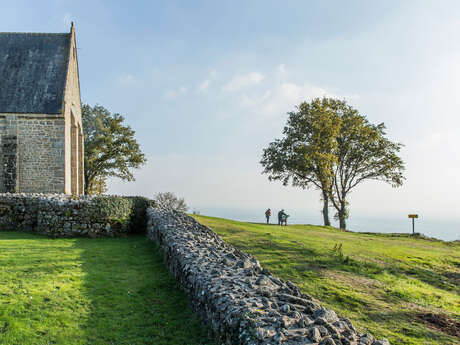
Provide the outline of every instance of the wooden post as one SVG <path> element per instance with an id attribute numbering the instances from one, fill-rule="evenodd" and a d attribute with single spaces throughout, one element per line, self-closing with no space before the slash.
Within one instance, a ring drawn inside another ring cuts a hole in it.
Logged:
<path id="1" fill-rule="evenodd" d="M 411 218 L 412 220 L 412 235 L 416 234 L 415 233 L 415 218 L 418 218 L 418 214 L 410 214 L 409 213 L 408 218 Z"/>

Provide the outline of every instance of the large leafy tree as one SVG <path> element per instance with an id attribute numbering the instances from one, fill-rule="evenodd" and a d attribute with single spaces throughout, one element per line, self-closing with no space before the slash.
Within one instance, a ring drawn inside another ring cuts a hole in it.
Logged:
<path id="1" fill-rule="evenodd" d="M 341 121 L 335 110 L 338 106 L 338 100 L 327 98 L 317 98 L 310 103 L 304 102 L 297 107 L 297 111 L 288 113 L 288 119 L 283 131 L 284 138 L 273 141 L 264 151 L 261 163 L 264 168 L 263 173 L 268 174 L 269 180 L 281 180 L 285 186 L 291 182 L 293 186 L 297 186 L 305 189 L 312 186 L 321 190 L 322 194 L 324 225 L 329 226 L 330 222 L 328 210 L 330 194 L 332 187 L 334 175 L 333 169 L 338 159 L 334 153 L 338 147 L 335 139 L 339 133 Z"/>
<path id="2" fill-rule="evenodd" d="M 102 106 L 96 105 L 92 107 L 86 104 L 82 108 L 82 113 L 83 127 L 85 138 L 85 194 L 97 194 L 105 191 L 105 184 L 106 178 L 111 176 L 118 177 L 124 180 L 130 181 L 134 179 L 131 169 L 138 168 L 146 162 L 145 156 L 141 151 L 139 145 L 134 137 L 135 132 L 128 126 L 123 123 L 124 119 L 120 114 L 110 112 Z"/>
<path id="3" fill-rule="evenodd" d="M 337 164 L 334 170 L 334 179 L 333 188 L 330 193 L 332 203 L 337 212 L 340 229 L 346 229 L 346 220 L 348 216 L 347 204 L 347 198 L 352 189 L 366 180 L 376 180 L 388 183 L 393 187 L 400 187 L 404 180 L 404 164 L 398 154 L 403 145 L 399 143 L 395 143 L 386 138 L 384 122 L 376 125 L 370 123 L 365 116 L 359 114 L 357 110 L 344 103 L 343 111 L 340 115 L 342 119 L 340 133 L 337 138 L 337 150 L 335 154 L 337 158 Z"/>
<path id="4" fill-rule="evenodd" d="M 263 173 L 269 174 L 269 180 L 281 180 L 285 186 L 291 181 L 292 185 L 306 188 L 313 186 L 321 190 L 322 196 L 324 225 L 330 225 L 328 210 L 330 200 L 337 211 L 340 227 L 345 230 L 348 213 L 348 202 L 347 198 L 352 189 L 365 180 L 379 180 L 389 183 L 395 187 L 402 185 L 403 179 L 404 164 L 397 154 L 401 150 L 402 144 L 392 142 L 385 137 L 384 124 L 374 125 L 344 101 L 331 98 L 317 98 L 309 103 L 303 102 L 297 107 L 297 111 L 288 113 L 289 117 L 283 131 L 284 137 L 273 142 L 264 150 L 261 162 L 264 168 Z"/>

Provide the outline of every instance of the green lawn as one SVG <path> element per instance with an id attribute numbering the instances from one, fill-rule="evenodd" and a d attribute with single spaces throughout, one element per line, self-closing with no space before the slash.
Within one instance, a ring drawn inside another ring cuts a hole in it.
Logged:
<path id="1" fill-rule="evenodd" d="M 283 226 L 246 223 L 202 216 L 194 216 L 199 222 L 210 227 L 222 236 L 226 241 L 242 250 L 253 254 L 264 266 L 281 278 L 295 282 L 304 292 L 312 295 L 329 307 L 349 318 L 363 332 L 369 331 L 379 338 L 386 337 L 394 344 L 450 344 L 460 344 L 460 338 L 455 335 L 455 329 L 460 332 L 460 244 L 410 237 L 345 232 L 329 227 L 299 225 Z M 435 314 L 438 325 L 422 320 L 422 315 Z"/>
<path id="2" fill-rule="evenodd" d="M 135 237 L 112 239 L 52 239 L 35 235 L 11 232 L 0 234 L 0 344 L 10 345 L 81 344 L 107 345 L 166 344 L 213 344 L 212 339 L 208 335 L 208 329 L 203 328 L 192 312 L 183 293 L 178 290 L 174 280 L 166 269 L 159 254 L 154 245 L 143 237 Z"/>

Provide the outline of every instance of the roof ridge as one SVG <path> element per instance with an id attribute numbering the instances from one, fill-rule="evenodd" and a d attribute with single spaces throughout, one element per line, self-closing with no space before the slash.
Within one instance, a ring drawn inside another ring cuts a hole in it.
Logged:
<path id="1" fill-rule="evenodd" d="M 0 34 L 18 34 L 34 36 L 39 36 L 37 35 L 46 36 L 55 36 L 70 35 L 70 33 L 44 33 L 26 32 L 0 32 Z"/>

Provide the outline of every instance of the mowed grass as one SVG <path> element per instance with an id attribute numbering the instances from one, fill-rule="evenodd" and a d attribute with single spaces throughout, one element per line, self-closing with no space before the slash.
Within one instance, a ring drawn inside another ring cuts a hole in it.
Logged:
<path id="1" fill-rule="evenodd" d="M 107 345 L 166 344 L 213 344 L 212 339 L 208 335 L 208 329 L 204 328 L 191 311 L 185 296 L 178 288 L 173 278 L 167 271 L 155 246 L 143 237 L 135 237 L 112 239 L 52 239 L 35 235 L 11 232 L 0 234 L 0 344 L 10 345 L 81 344 Z"/>
<path id="2" fill-rule="evenodd" d="M 202 216 L 194 216 L 199 222 L 210 227 L 231 244 L 242 250 L 252 254 L 275 275 L 298 284 L 302 291 L 320 300 L 326 306 L 351 319 L 355 326 L 363 332 L 369 331 L 379 338 L 386 337 L 393 344 L 415 345 L 428 344 L 460 344 L 458 336 L 448 334 L 445 327 L 421 320 L 421 315 L 431 313 L 443 316 L 445 320 L 458 327 L 460 320 L 460 244 L 410 237 L 346 232 L 330 227 L 303 225 L 280 226 L 248 223 Z"/>

